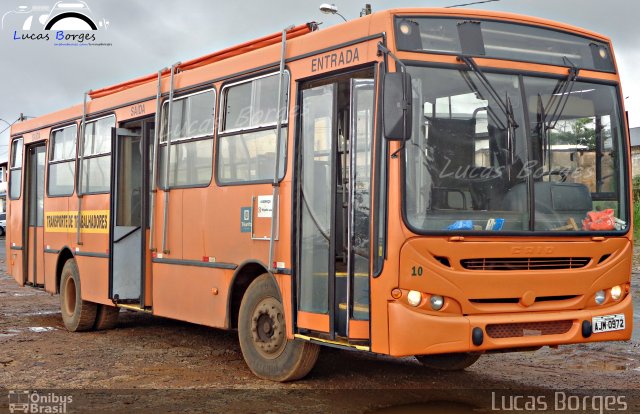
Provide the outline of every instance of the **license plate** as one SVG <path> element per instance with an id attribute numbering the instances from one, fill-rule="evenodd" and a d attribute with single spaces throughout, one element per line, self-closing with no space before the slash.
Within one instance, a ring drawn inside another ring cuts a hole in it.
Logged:
<path id="1" fill-rule="evenodd" d="M 593 333 L 609 332 L 610 331 L 624 330 L 626 326 L 625 323 L 625 314 L 617 314 L 615 315 L 610 315 L 595 317 L 592 318 L 592 327 Z"/>

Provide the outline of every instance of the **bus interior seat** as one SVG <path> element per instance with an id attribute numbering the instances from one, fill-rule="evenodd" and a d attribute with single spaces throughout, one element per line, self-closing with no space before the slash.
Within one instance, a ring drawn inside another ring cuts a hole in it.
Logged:
<path id="1" fill-rule="evenodd" d="M 491 167 L 475 166 L 475 155 L 476 119 L 460 119 L 432 118 L 429 128 L 428 144 L 432 161 L 430 165 L 431 175 L 434 179 L 434 186 L 449 191 L 468 191 L 471 196 L 473 210 L 489 210 L 494 209 L 502 203 L 505 185 L 502 175 L 497 169 Z M 449 196 L 446 192 L 435 192 L 436 199 L 431 208 L 437 208 L 438 205 L 447 205 Z M 437 197 L 445 197 L 438 201 Z"/>
<path id="2" fill-rule="evenodd" d="M 536 214 L 547 215 L 555 215 L 559 213 L 581 219 L 585 217 L 587 212 L 591 211 L 593 207 L 590 190 L 586 185 L 578 183 L 548 182 L 539 181 L 535 183 L 534 190 L 536 199 L 535 204 Z M 524 212 L 528 210 L 528 194 L 527 183 L 519 183 L 509 190 L 505 197 L 504 201 L 503 210 Z"/>

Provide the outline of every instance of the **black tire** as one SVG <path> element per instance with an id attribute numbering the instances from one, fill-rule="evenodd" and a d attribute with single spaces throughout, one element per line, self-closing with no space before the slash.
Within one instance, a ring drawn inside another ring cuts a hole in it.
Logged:
<path id="1" fill-rule="evenodd" d="M 298 380 L 306 376 L 316 363 L 319 352 L 319 345 L 304 341 L 287 339 L 284 316 L 284 310 L 280 297 L 279 291 L 269 274 L 263 274 L 253 281 L 246 291 L 241 303 L 238 320 L 238 333 L 240 345 L 244 358 L 248 366 L 255 375 L 263 379 L 282 382 Z"/>
<path id="2" fill-rule="evenodd" d="M 60 299 L 62 319 L 67 330 L 73 332 L 91 330 L 95 324 L 97 309 L 97 304 L 88 301 L 82 300 L 80 278 L 78 268 L 74 259 L 69 259 L 65 264 L 62 271 L 60 286 Z"/>
<path id="3" fill-rule="evenodd" d="M 474 364 L 480 357 L 482 353 L 451 353 L 447 354 L 440 354 L 416 356 L 416 359 L 424 366 L 428 368 L 445 371 L 457 371 L 462 370 Z"/>
<path id="4" fill-rule="evenodd" d="M 96 317 L 93 329 L 98 330 L 108 330 L 113 329 L 117 326 L 120 308 L 106 305 L 98 305 L 97 310 Z"/>

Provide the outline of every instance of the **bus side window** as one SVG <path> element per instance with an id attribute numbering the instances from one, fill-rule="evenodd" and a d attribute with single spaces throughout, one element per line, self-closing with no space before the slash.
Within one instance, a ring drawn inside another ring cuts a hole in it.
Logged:
<path id="1" fill-rule="evenodd" d="M 12 141 L 11 154 L 11 160 L 9 176 L 9 184 L 10 188 L 9 195 L 10 199 L 19 199 L 21 195 L 22 159 L 23 161 L 23 138 L 19 138 Z"/>
<path id="2" fill-rule="evenodd" d="M 48 191 L 48 196 L 69 196 L 73 194 L 74 190 L 74 182 L 76 159 L 76 148 L 77 126 L 75 124 L 68 127 L 52 131 L 49 158 Z"/>
<path id="3" fill-rule="evenodd" d="M 111 174 L 111 130 L 115 125 L 115 118 L 113 115 L 87 123 L 85 129 L 84 144 L 83 142 L 84 156 L 82 162 L 82 193 L 102 193 L 110 191 L 111 184 L 110 180 Z"/>
<path id="4" fill-rule="evenodd" d="M 165 177 L 165 169 L 167 146 L 168 128 L 171 128 L 171 151 L 169 163 L 169 187 L 188 187 L 205 186 L 209 184 L 212 176 L 214 107 L 216 99 L 215 90 L 209 89 L 173 99 L 171 111 L 171 123 L 168 122 L 168 101 L 164 102 L 162 112 L 162 122 L 159 158 L 159 184 L 161 188 L 166 188 Z"/>
<path id="5" fill-rule="evenodd" d="M 222 118 L 220 124 L 217 178 L 220 183 L 229 184 L 272 180 L 275 172 L 278 113 L 282 114 L 279 174 L 279 179 L 284 177 L 288 124 L 288 90 L 284 98 L 282 106 L 278 111 L 277 105 L 279 73 L 276 73 L 225 86 L 223 90 L 223 105 L 221 109 Z M 286 71 L 282 84 L 289 85 L 289 75 Z"/>

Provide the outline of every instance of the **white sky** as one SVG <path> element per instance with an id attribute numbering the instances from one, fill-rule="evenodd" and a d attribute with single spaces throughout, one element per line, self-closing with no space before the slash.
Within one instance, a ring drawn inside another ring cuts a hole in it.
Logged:
<path id="1" fill-rule="evenodd" d="M 0 31 L 0 119 L 14 122 L 22 111 L 25 115 L 37 116 L 81 102 L 83 92 L 152 73 L 177 61 L 183 61 L 280 30 L 286 26 L 313 21 L 323 22 L 323 27 L 341 23 L 340 17 L 321 14 L 317 8 L 323 0 L 220 1 L 202 0 L 85 0 L 98 20 L 106 19 L 110 22 L 108 31 L 99 32 L 104 40 L 112 43 L 113 47 L 73 48 L 54 47 L 51 42 L 13 40 L 13 27 Z M 624 93 L 632 127 L 640 126 L 640 79 L 636 74 L 640 65 L 640 23 L 640 2 L 625 0 L 502 0 L 498 2 L 473 6 L 480 9 L 505 11 L 536 16 L 568 23 L 602 33 L 612 38 L 621 74 Z M 374 11 L 398 7 L 438 7 L 468 2 L 472 0 L 370 0 Z M 52 7 L 57 0 L 3 0 L 0 6 L 0 16 L 23 5 Z M 343 15 L 348 19 L 357 17 L 365 1 L 331 0 L 335 2 Z M 0 160 L 6 158 L 8 131 L 0 135 Z M 0 132 L 7 125 L 0 120 Z"/>

